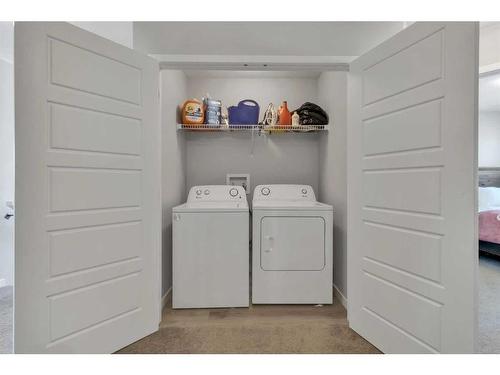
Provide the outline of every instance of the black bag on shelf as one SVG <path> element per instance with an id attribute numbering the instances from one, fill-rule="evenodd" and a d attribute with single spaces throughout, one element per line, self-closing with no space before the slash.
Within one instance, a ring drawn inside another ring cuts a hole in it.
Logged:
<path id="1" fill-rule="evenodd" d="M 328 114 L 319 106 L 315 104 L 310 102 L 306 102 L 300 107 L 292 112 L 297 112 L 300 118 L 300 124 L 305 125 L 327 125 L 329 121 Z"/>

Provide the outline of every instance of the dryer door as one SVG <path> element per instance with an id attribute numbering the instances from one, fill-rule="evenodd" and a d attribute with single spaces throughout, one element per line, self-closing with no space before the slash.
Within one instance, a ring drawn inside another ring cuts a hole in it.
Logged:
<path id="1" fill-rule="evenodd" d="M 300 216 L 294 217 L 272 216 L 267 216 L 262 218 L 261 225 L 261 242 L 260 246 L 261 252 L 261 268 L 266 271 L 317 271 L 322 270 L 325 266 L 325 221 L 322 217 Z"/>

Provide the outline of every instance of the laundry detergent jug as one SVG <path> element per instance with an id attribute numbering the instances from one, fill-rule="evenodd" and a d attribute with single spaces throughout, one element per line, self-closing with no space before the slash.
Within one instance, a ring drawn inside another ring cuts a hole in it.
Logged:
<path id="1" fill-rule="evenodd" d="M 185 101 L 182 107 L 181 119 L 183 124 L 194 125 L 200 125 L 204 124 L 204 106 L 202 102 L 196 99 L 190 99 Z"/>

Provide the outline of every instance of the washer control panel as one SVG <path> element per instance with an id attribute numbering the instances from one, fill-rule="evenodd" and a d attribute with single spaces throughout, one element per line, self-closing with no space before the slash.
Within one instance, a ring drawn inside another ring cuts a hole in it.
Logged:
<path id="1" fill-rule="evenodd" d="M 239 193 L 238 194 L 238 189 L 237 189 L 233 187 L 233 189 L 232 187 L 229 191 L 229 195 L 232 197 L 236 197 Z"/>
<path id="2" fill-rule="evenodd" d="M 195 186 L 191 188 L 188 197 L 188 202 L 199 201 L 239 201 L 246 200 L 246 193 L 243 187 L 239 186 L 225 185 L 209 185 L 205 186 Z"/>
<path id="3" fill-rule="evenodd" d="M 255 188 L 254 193 L 253 200 L 273 200 L 296 201 L 316 201 L 315 193 L 311 186 L 307 185 L 292 185 L 279 184 L 275 185 L 259 185 Z"/>

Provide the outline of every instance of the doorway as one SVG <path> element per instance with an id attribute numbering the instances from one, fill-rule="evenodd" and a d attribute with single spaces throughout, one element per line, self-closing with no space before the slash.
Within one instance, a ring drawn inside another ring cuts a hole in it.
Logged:
<path id="1" fill-rule="evenodd" d="M 479 215 L 479 261 L 478 284 L 478 352 L 483 353 L 500 353 L 500 326 L 499 322 L 500 312 L 500 212 L 500 155 L 499 151 L 500 143 L 500 85 L 500 72 L 496 71 L 483 74 L 479 80 L 478 161 L 479 169 L 478 173 L 479 179 L 478 205 Z"/>
<path id="2" fill-rule="evenodd" d="M 13 22 L 0 22 L 0 208 L 0 327 L 0 353 L 12 353 L 13 337 L 13 295 L 14 273 L 14 219 L 13 215 L 14 207 L 14 102 L 13 69 Z"/>
<path id="3" fill-rule="evenodd" d="M 20 24 L 16 29 L 17 145 L 19 151 L 17 157 L 17 220 L 18 230 L 16 308 L 16 351 L 24 352 L 112 352 L 158 329 L 160 286 L 159 278 L 161 230 L 160 131 L 158 118 L 158 63 L 137 51 L 127 50 L 63 23 Z M 421 24 L 404 31 L 355 62 L 356 101 L 348 103 L 354 116 L 348 118 L 357 125 L 353 153 L 357 173 L 349 188 L 370 187 L 349 198 L 360 219 L 355 223 L 371 243 L 349 246 L 371 251 L 369 260 L 361 251 L 349 260 L 349 324 L 385 352 L 472 352 L 473 339 L 473 292 L 477 239 L 475 235 L 475 163 L 476 141 L 470 137 L 475 128 L 477 72 L 477 28 L 475 24 Z M 370 141 L 364 143 L 361 131 L 364 122 L 370 122 Z M 404 243 L 407 255 L 420 254 L 419 258 L 406 257 L 399 244 Z M 107 131 L 104 138 L 95 137 L 104 127 Z M 440 262 L 441 257 L 455 258 L 455 262 Z M 387 142 L 386 129 L 392 130 L 391 142 Z M 449 147 L 462 140 L 463 149 Z M 41 118 L 46 126 L 31 126 Z M 414 61 L 426 61 L 425 69 Z M 400 124 L 412 124 L 402 132 Z M 66 130 L 78 136 L 64 137 Z M 364 315 L 353 315 L 353 307 Z M 444 44 L 443 39 L 461 42 Z M 419 249 L 432 251 L 421 256 Z M 173 121 L 169 129 L 178 129 Z M 41 246 L 43 251 L 29 252 Z M 370 85 L 360 85 L 362 78 Z M 457 233 L 458 227 L 469 229 Z M 51 48 L 46 52 L 46 39 Z"/>

